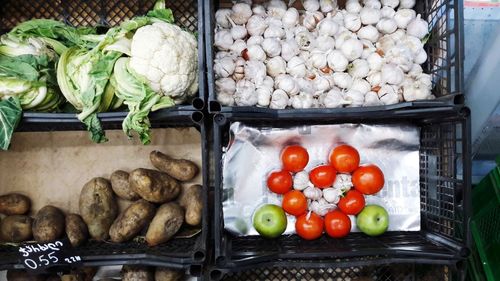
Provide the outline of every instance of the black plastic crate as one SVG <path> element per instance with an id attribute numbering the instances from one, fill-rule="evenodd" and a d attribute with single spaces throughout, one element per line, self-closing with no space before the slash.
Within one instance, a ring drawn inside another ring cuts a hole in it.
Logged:
<path id="1" fill-rule="evenodd" d="M 201 147 L 201 163 L 200 172 L 202 180 L 203 194 L 203 206 L 201 230 L 198 234 L 189 236 L 189 238 L 175 238 L 158 246 L 150 247 L 144 242 L 134 240 L 129 242 L 121 243 L 115 243 L 91 240 L 76 248 L 76 253 L 82 257 L 83 265 L 96 266 L 131 264 L 137 264 L 185 269 L 193 276 L 200 276 L 206 260 L 210 253 L 207 245 L 210 228 L 208 197 L 208 149 L 206 120 L 202 112 L 178 111 L 157 112 L 152 118 L 156 118 L 152 123 L 154 128 L 194 128 L 200 133 Z M 19 131 L 57 131 L 84 130 L 84 128 L 74 116 L 69 116 L 65 119 L 57 116 L 58 122 L 47 122 L 47 119 L 31 116 L 28 112 L 24 118 L 30 120 L 20 124 Z M 0 248 L 0 270 L 16 268 L 24 268 L 23 264 L 19 263 L 18 247 L 11 244 L 1 243 Z M 104 124 L 106 129 L 121 129 L 121 123 L 126 113 L 103 113 Z M 186 229 L 186 233 L 191 233 L 192 229 Z M 165 113 L 169 116 L 161 116 Z"/>
<path id="2" fill-rule="evenodd" d="M 214 214 L 215 264 L 223 268 L 230 268 L 253 264 L 264 263 L 287 259 L 304 260 L 302 259 L 323 260 L 334 263 L 337 258 L 367 257 L 388 258 L 397 258 L 408 262 L 421 261 L 443 264 L 455 264 L 465 258 L 469 253 L 468 219 L 470 215 L 470 130 L 469 109 L 457 106 L 450 108 L 409 109 L 385 112 L 374 112 L 368 115 L 364 112 L 352 112 L 337 116 L 326 114 L 303 114 L 299 120 L 291 114 L 278 119 L 272 114 L 262 115 L 257 121 L 252 113 L 221 113 L 214 116 L 214 141 L 215 185 Z M 360 123 L 370 124 L 413 123 L 421 128 L 420 150 L 421 232 L 389 232 L 379 237 L 371 237 L 358 233 L 352 233 L 342 239 L 335 239 L 324 236 L 317 240 L 311 241 L 304 240 L 295 235 L 282 236 L 277 239 L 266 240 L 258 236 L 236 237 L 224 230 L 222 203 L 223 198 L 222 181 L 222 149 L 228 144 L 230 123 L 238 121 L 251 126 L 276 127 L 288 127 L 296 125 L 321 124 Z"/>
<path id="3" fill-rule="evenodd" d="M 225 0 L 207 0 L 204 7 L 205 19 L 205 25 L 208 95 L 208 108 L 210 112 L 250 113 L 271 114 L 278 116 L 285 114 L 295 114 L 299 117 L 303 114 L 317 113 L 342 114 L 348 112 L 365 112 L 397 110 L 403 108 L 439 107 L 447 105 L 464 105 L 463 88 L 463 1 L 457 0 L 429 0 L 417 1 L 415 9 L 423 18 L 428 19 L 431 27 L 430 36 L 425 46 L 429 58 L 422 67 L 425 73 L 431 74 L 433 85 L 432 93 L 438 98 L 434 100 L 427 100 L 411 102 L 405 102 L 393 105 L 357 108 L 287 109 L 275 109 L 244 106 L 240 107 L 236 106 L 231 107 L 223 106 L 217 101 L 215 89 L 215 78 L 213 70 L 213 62 L 216 52 L 214 45 L 215 11 L 221 7 L 232 7 L 231 1 Z M 346 1 L 338 1 L 340 6 Z"/>
<path id="4" fill-rule="evenodd" d="M 2 0 L 0 6 L 0 33 L 7 32 L 18 24 L 29 19 L 42 18 L 55 19 L 74 26 L 100 26 L 109 27 L 118 25 L 125 20 L 140 15 L 144 15 L 152 8 L 157 0 L 69 0 L 65 1 L 51 0 L 30 1 L 26 0 Z M 203 0 L 189 0 L 183 1 L 165 0 L 166 7 L 172 9 L 176 24 L 185 29 L 197 34 L 198 42 L 198 65 L 199 91 L 190 104 L 178 105 L 174 107 L 160 110 L 164 112 L 171 111 L 202 110 L 205 106 L 206 94 L 204 34 L 203 29 Z M 32 112 L 28 112 L 24 115 L 31 117 L 25 121 L 31 121 L 33 117 L 39 122 L 44 119 L 48 122 L 60 122 L 60 119 L 74 118 L 76 114 L 60 114 Z M 106 121 L 105 114 L 100 114 L 101 120 Z"/>
<path id="5" fill-rule="evenodd" d="M 245 281 L 255 280 L 266 281 L 280 281 L 284 280 L 305 281 L 352 281 L 356 280 L 365 281 L 411 281 L 409 280 L 429 281 L 444 280 L 443 281 L 463 280 L 464 272 L 463 268 L 439 265 L 420 264 L 410 263 L 402 263 L 397 260 L 387 260 L 381 264 L 375 264 L 368 260 L 339 260 L 335 266 L 316 262 L 304 261 L 293 263 L 286 261 L 282 261 L 274 263 L 257 266 L 247 267 L 241 267 L 229 269 L 213 269 L 206 280 Z"/>

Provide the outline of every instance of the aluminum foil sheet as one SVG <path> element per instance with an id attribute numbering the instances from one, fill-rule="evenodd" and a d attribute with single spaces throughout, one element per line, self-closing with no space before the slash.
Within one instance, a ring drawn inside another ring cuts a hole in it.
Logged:
<path id="1" fill-rule="evenodd" d="M 381 168 L 385 177 L 385 186 L 378 194 L 366 197 L 367 204 L 377 204 L 385 207 L 389 214 L 389 231 L 420 231 L 419 149 L 419 127 L 405 124 L 395 125 L 372 125 L 358 124 L 318 125 L 283 128 L 251 127 L 237 121 L 230 125 L 231 137 L 228 147 L 224 147 L 223 162 L 223 208 L 225 229 L 237 236 L 259 235 L 252 225 L 252 217 L 255 210 L 260 206 L 268 203 L 281 205 L 281 196 L 270 192 L 266 185 L 266 178 L 269 172 L 281 169 L 280 152 L 285 145 L 300 144 L 308 150 L 310 160 L 305 170 L 309 171 L 316 166 L 327 162 L 328 156 L 333 147 L 345 143 L 353 146 L 360 152 L 361 164 L 373 163 Z M 285 234 L 293 234 L 295 221 L 294 216 L 288 216 L 288 224 Z M 355 225 L 355 218 L 351 216 L 353 231 L 358 231 Z"/>

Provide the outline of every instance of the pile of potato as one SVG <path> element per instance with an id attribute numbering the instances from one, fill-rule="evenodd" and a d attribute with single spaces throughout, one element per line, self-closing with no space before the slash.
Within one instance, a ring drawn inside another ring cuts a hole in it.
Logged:
<path id="1" fill-rule="evenodd" d="M 94 277 L 98 269 L 94 267 L 83 267 L 71 271 L 70 273 L 62 275 L 63 276 L 42 274 L 36 275 L 31 275 L 22 270 L 9 270 L 7 273 L 7 281 L 90 281 L 94 280 L 105 281 L 115 281 L 120 280 L 112 278 L 106 279 L 95 279 Z M 179 281 L 184 279 L 184 273 L 178 270 L 160 267 L 153 268 L 151 267 L 135 265 L 123 265 L 121 272 L 121 281 Z"/>
<path id="2" fill-rule="evenodd" d="M 145 238 L 149 246 L 154 246 L 170 240 L 179 230 L 183 224 L 197 226 L 201 224 L 202 210 L 202 189 L 200 185 L 183 186 L 181 182 L 192 180 L 197 174 L 199 169 L 193 162 L 183 159 L 173 159 L 158 151 L 153 151 L 150 155 L 151 162 L 157 170 L 138 168 L 129 173 L 120 170 L 113 172 L 109 180 L 102 178 L 94 178 L 85 184 L 81 191 L 79 199 L 79 208 L 80 214 L 70 214 L 66 215 L 56 207 L 48 205 L 39 210 L 33 219 L 26 214 L 30 211 L 31 202 L 29 198 L 20 194 L 13 193 L 0 196 L 0 213 L 7 215 L 0 223 L 0 240 L 10 242 L 18 242 L 27 241 L 33 238 L 39 242 L 48 242 L 61 238 L 65 233 L 73 246 L 78 246 L 85 242 L 89 237 L 96 240 L 108 240 L 119 243 L 131 240 L 147 227 Z M 119 213 L 116 196 L 132 202 L 123 212 Z"/>

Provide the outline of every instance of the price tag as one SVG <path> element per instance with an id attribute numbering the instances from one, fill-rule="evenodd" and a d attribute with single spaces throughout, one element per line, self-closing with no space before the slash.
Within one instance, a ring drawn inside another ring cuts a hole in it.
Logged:
<path id="1" fill-rule="evenodd" d="M 23 245 L 19 247 L 18 251 L 21 263 L 23 264 L 28 271 L 43 271 L 43 270 L 51 267 L 69 265 L 73 266 L 81 263 L 82 261 L 80 256 L 76 254 L 69 241 L 67 240 L 56 241 L 48 243 L 40 243 Z"/>

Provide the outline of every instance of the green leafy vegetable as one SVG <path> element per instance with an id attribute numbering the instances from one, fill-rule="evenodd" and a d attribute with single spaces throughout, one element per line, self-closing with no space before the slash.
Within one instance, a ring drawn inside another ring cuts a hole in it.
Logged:
<path id="1" fill-rule="evenodd" d="M 6 100 L 0 101 L 0 149 L 7 150 L 10 144 L 11 139 L 12 135 L 20 120 L 22 115 L 22 111 L 20 103 L 17 98 L 9 98 Z"/>

